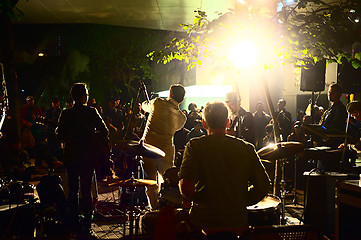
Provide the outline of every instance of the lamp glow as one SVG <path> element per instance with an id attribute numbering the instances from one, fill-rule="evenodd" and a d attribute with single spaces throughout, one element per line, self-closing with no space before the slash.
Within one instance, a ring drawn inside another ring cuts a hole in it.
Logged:
<path id="1" fill-rule="evenodd" d="M 238 68 L 243 69 L 247 68 L 255 63 L 258 57 L 258 48 L 251 42 L 245 41 L 241 41 L 236 44 L 231 50 L 231 52 L 230 57 L 232 61 Z"/>

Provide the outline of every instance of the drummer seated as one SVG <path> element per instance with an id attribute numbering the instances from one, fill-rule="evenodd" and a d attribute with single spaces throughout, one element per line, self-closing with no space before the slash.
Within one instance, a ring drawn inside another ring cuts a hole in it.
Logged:
<path id="1" fill-rule="evenodd" d="M 206 233 L 211 235 L 225 231 L 240 235 L 248 228 L 248 215 L 246 206 L 252 205 L 262 200 L 268 194 L 270 187 L 270 180 L 257 154 L 253 145 L 238 138 L 232 136 L 226 135 L 226 128 L 229 124 L 228 115 L 229 117 L 228 109 L 224 103 L 216 101 L 206 103 L 204 111 L 203 127 L 208 130 L 208 135 L 193 139 L 187 143 L 179 174 L 180 180 L 180 191 L 183 197 L 183 205 L 190 208 L 190 221 L 196 226 L 202 229 Z"/>

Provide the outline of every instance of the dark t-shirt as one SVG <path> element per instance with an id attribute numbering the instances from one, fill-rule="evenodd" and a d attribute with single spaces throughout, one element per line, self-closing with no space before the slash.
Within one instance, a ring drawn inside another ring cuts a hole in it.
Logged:
<path id="1" fill-rule="evenodd" d="M 180 179 L 184 178 L 189 180 L 195 184 L 195 192 L 193 200 L 193 204 L 190 213 L 191 221 L 196 225 L 203 228 L 234 227 L 243 227 L 247 225 L 247 213 L 246 206 L 257 203 L 266 195 L 269 189 L 269 180 L 264 168 L 258 156 L 255 151 L 254 146 L 238 138 L 227 135 L 210 135 L 192 139 L 187 144 L 179 174 Z M 249 183 L 254 184 L 253 191 L 248 191 Z"/>

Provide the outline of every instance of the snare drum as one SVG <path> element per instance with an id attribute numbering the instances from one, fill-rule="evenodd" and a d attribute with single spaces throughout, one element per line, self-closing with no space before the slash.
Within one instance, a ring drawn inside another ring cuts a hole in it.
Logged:
<path id="1" fill-rule="evenodd" d="M 179 179 L 178 175 L 180 168 L 178 167 L 172 167 L 168 169 L 167 169 L 164 174 L 163 177 L 165 184 L 168 187 L 176 187 L 178 188 Z"/>
<path id="2" fill-rule="evenodd" d="M 281 208 L 280 210 L 281 201 L 280 198 L 274 195 L 269 195 L 267 196 L 262 200 L 256 204 L 251 206 L 247 206 L 248 216 L 249 225 L 252 226 L 280 225 Z"/>
<path id="3" fill-rule="evenodd" d="M 180 193 L 178 185 L 179 181 L 178 173 L 180 168 L 176 167 L 172 167 L 165 171 L 165 172 L 163 176 L 164 182 L 161 186 L 161 190 L 159 194 L 159 198 L 158 200 L 160 204 L 161 207 L 166 205 L 170 205 L 177 208 L 182 208 L 182 197 Z"/>

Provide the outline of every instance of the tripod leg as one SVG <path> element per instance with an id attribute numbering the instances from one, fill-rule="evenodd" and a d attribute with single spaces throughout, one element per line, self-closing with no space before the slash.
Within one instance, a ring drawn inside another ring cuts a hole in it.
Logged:
<path id="1" fill-rule="evenodd" d="M 297 195 L 297 161 L 298 157 L 296 156 L 294 160 L 294 172 L 295 170 L 294 175 L 294 196 L 293 201 L 292 201 L 294 205 L 297 205 L 298 204 Z"/>
<path id="2" fill-rule="evenodd" d="M 284 171 L 284 159 L 283 159 L 279 161 L 281 161 L 281 179 L 280 184 L 281 190 L 280 192 L 282 204 L 282 216 L 281 223 L 282 225 L 286 224 L 285 211 L 285 196 L 286 192 L 285 188 Z"/>

